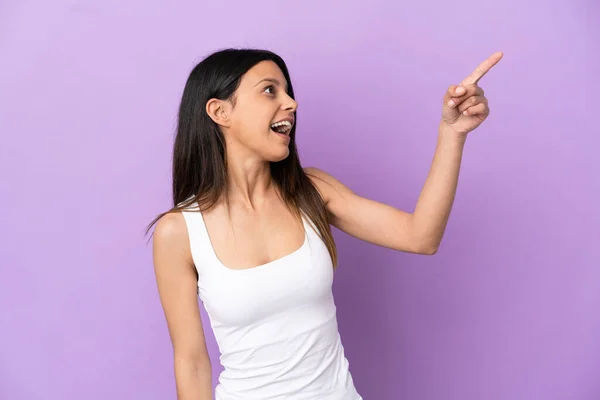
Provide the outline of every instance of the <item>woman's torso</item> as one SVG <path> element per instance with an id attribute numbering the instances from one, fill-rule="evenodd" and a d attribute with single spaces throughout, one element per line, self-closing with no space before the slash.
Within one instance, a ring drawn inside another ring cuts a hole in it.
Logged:
<path id="1" fill-rule="evenodd" d="M 230 221 L 217 213 L 200 213 L 195 202 L 183 212 L 189 233 L 192 256 L 198 272 L 198 292 L 206 310 L 221 353 L 220 361 L 224 368 L 215 391 L 216 400 L 261 399 L 301 399 L 360 400 L 355 389 L 338 330 L 335 305 L 332 293 L 333 271 L 330 255 L 325 245 L 305 215 L 297 226 L 291 214 L 273 212 L 270 216 L 253 221 L 236 219 L 239 224 L 233 232 L 226 225 Z"/>

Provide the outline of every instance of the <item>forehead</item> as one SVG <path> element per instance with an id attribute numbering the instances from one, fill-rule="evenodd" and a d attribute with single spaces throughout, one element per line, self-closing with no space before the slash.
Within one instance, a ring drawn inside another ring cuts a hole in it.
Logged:
<path id="1" fill-rule="evenodd" d="M 253 87 L 261 81 L 265 79 L 274 79 L 278 81 L 282 84 L 284 89 L 287 87 L 287 82 L 281 70 L 275 62 L 269 60 L 265 61 L 261 61 L 246 72 L 241 81 L 239 86 Z"/>

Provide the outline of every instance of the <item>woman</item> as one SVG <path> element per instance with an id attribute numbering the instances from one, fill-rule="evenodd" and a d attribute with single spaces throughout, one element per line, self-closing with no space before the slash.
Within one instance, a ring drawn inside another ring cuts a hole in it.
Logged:
<path id="1" fill-rule="evenodd" d="M 173 208 L 154 220 L 153 256 L 158 288 L 174 350 L 174 364 L 178 399 L 212 399 L 211 370 L 197 300 L 198 294 L 205 307 L 221 353 L 222 371 L 215 392 L 216 399 L 310 399 L 361 400 L 355 388 L 337 328 L 336 311 L 331 289 L 337 255 L 330 225 L 367 242 L 406 252 L 432 255 L 438 250 L 453 201 L 466 134 L 476 128 L 489 114 L 487 100 L 476 82 L 503 56 L 496 52 L 458 86 L 451 86 L 446 92 L 433 165 L 415 209 L 412 214 L 359 196 L 329 174 L 317 168 L 302 168 L 295 144 L 297 105 L 287 67 L 281 58 L 269 51 L 230 49 L 211 54 L 194 68 L 186 83 L 180 107 L 173 161 Z"/>

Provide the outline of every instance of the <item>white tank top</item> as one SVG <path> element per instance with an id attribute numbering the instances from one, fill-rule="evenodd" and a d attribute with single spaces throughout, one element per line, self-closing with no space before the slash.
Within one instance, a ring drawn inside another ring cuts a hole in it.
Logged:
<path id="1" fill-rule="evenodd" d="M 220 262 L 212 246 L 202 215 L 195 202 L 183 214 L 187 225 L 192 255 L 199 277 L 198 284 L 199 296 L 206 310 L 221 354 L 220 361 L 223 367 L 215 393 L 215 400 L 363 400 L 355 388 L 340 339 L 332 290 L 333 270 L 330 256 L 324 243 L 304 216 L 305 239 L 301 247 L 289 255 L 257 267 L 241 270 L 230 269 Z"/>

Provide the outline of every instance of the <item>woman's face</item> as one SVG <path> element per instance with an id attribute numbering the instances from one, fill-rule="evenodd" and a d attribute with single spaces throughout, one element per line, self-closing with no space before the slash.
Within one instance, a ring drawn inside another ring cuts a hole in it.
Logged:
<path id="1" fill-rule="evenodd" d="M 285 159 L 289 154 L 290 133 L 293 126 L 297 104 L 287 93 L 287 82 L 280 68 L 273 61 L 262 61 L 249 70 L 242 78 L 234 96 L 234 104 L 229 111 L 229 121 L 225 134 L 228 140 L 233 140 L 236 144 L 241 145 L 265 160 L 276 162 Z"/>

